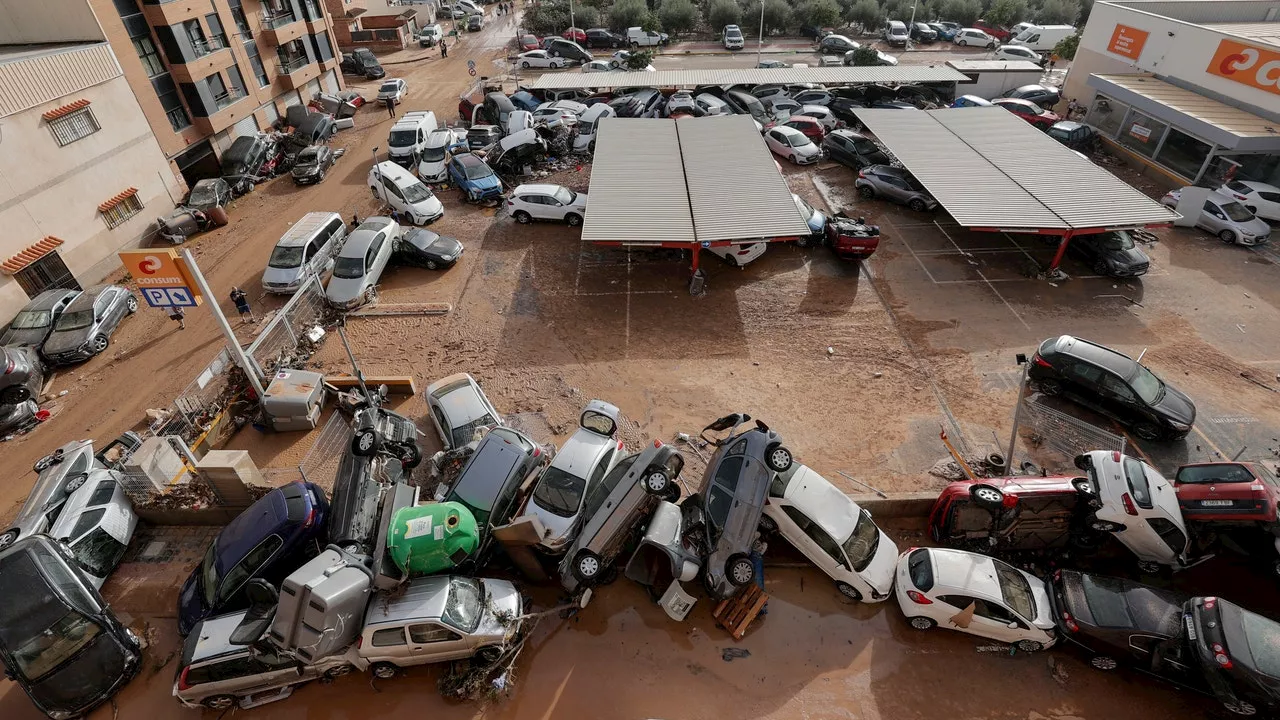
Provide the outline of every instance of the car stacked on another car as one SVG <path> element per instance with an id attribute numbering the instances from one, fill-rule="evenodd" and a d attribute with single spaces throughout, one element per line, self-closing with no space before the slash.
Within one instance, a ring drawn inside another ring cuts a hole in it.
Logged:
<path id="1" fill-rule="evenodd" d="M 785 158 L 796 164 L 810 164 L 818 162 L 822 157 L 822 151 L 811 139 L 798 129 L 784 125 L 772 128 L 765 133 L 766 144 L 770 151 Z"/>
<path id="2" fill-rule="evenodd" d="M 370 217 L 350 233 L 335 259 L 332 273 L 325 290 L 326 299 L 334 306 L 344 309 L 351 309 L 376 297 L 376 287 L 389 262 L 395 240 L 400 234 L 402 228 L 394 220 L 384 217 Z"/>
<path id="3" fill-rule="evenodd" d="M 997 98 L 992 100 L 991 104 L 1005 109 L 1036 127 L 1046 131 L 1061 120 L 1060 116 L 1031 101 L 1017 98 Z"/>
<path id="4" fill-rule="evenodd" d="M 470 153 L 461 153 L 452 157 L 448 164 L 448 172 L 450 177 L 465 193 L 469 201 L 476 202 L 499 197 L 502 193 L 502 183 L 495 172 L 477 155 Z"/>

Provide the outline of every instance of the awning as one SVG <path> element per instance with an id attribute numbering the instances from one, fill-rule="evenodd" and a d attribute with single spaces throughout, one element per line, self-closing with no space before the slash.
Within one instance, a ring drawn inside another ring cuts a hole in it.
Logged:
<path id="1" fill-rule="evenodd" d="M 582 228 L 583 241 L 646 245 L 733 241 L 803 236 L 810 232 L 806 218 L 801 215 L 777 166 L 750 116 L 736 115 L 675 120 L 607 118 L 599 121 L 589 191 L 590 205 Z"/>
<path id="2" fill-rule="evenodd" d="M 41 240 L 9 258 L 0 265 L 0 270 L 6 274 L 13 275 L 50 253 L 65 242 L 61 239 L 51 236 L 47 236 Z"/>
<path id="3" fill-rule="evenodd" d="M 922 111 L 900 110 L 862 110 L 856 115 L 962 226 L 982 229 L 1037 230 L 1058 231 L 1133 227 L 1168 224 L 1180 216 L 1001 107 L 984 107 Z"/>
<path id="4" fill-rule="evenodd" d="M 891 84 L 968 81 L 969 77 L 946 65 L 908 65 L 904 66 L 785 68 L 756 69 L 672 70 L 648 72 L 578 72 L 544 73 L 526 86 L 532 89 L 594 89 L 607 90 L 622 87 L 671 87 L 690 88 L 707 85 L 815 83 L 829 85 L 876 83 Z"/>
<path id="5" fill-rule="evenodd" d="M 92 103 L 86 99 L 80 99 L 71 103 L 46 112 L 42 114 L 42 118 L 47 122 L 51 122 L 57 119 L 87 107 Z"/>
<path id="6" fill-rule="evenodd" d="M 1256 115 L 1144 74 L 1127 75 L 1089 75 L 1088 85 L 1116 100 L 1132 106 L 1153 117 L 1181 128 L 1203 139 L 1229 149 L 1244 152 L 1280 151 L 1280 123 Z"/>
<path id="7" fill-rule="evenodd" d="M 138 188 L 131 187 L 116 195 L 107 201 L 101 203 L 98 207 L 99 212 L 106 212 L 118 205 L 126 199 L 135 195 L 138 193 Z"/>

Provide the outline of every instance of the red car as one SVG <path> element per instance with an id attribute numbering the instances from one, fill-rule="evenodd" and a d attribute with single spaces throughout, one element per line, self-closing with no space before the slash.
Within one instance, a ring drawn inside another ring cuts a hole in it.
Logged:
<path id="1" fill-rule="evenodd" d="M 986 23 L 981 20 L 977 20 L 973 25 L 974 28 L 983 30 L 988 34 L 995 38 L 1002 43 L 1007 43 L 1011 38 L 1011 33 L 1007 30 L 998 26 Z"/>
<path id="2" fill-rule="evenodd" d="M 541 47 L 539 39 L 534 35 L 528 34 L 517 37 L 517 44 L 521 52 L 535 50 Z"/>
<path id="3" fill-rule="evenodd" d="M 940 494 L 931 511 L 929 527 L 933 540 L 939 544 L 973 548 L 1016 550 L 1038 550 L 1075 545 L 1095 544 L 1101 539 L 1087 525 L 1095 509 L 1096 499 L 1086 478 L 1026 476 L 952 482 Z"/>
<path id="4" fill-rule="evenodd" d="M 817 119 L 807 116 L 799 115 L 789 117 L 781 126 L 790 127 L 799 130 L 816 144 L 821 145 L 826 133 L 825 129 Z"/>
<path id="5" fill-rule="evenodd" d="M 824 230 L 824 241 L 840 259 L 861 260 L 868 258 L 877 250 L 880 240 L 880 227 L 872 225 L 867 225 L 862 218 L 851 219 L 842 213 L 838 213 L 827 220 Z"/>
<path id="6" fill-rule="evenodd" d="M 993 105 L 997 105 L 1006 109 L 1040 129 L 1046 130 L 1061 120 L 1060 115 L 1044 109 L 1032 102 L 1025 100 L 1013 98 L 998 98 L 991 101 Z"/>
<path id="7" fill-rule="evenodd" d="M 1276 478 L 1260 464 L 1245 462 L 1218 462 L 1182 465 L 1173 480 L 1180 508 L 1186 520 L 1200 522 L 1254 523 L 1275 524 L 1277 516 L 1277 498 L 1280 493 Z"/>
<path id="8" fill-rule="evenodd" d="M 584 44 L 586 41 L 586 34 L 585 30 L 573 27 L 570 27 L 561 34 L 563 38 L 571 40 L 580 44 Z"/>

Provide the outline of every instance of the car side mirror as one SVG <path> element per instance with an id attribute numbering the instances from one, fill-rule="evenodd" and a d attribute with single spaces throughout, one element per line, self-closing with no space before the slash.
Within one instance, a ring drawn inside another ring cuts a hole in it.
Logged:
<path id="1" fill-rule="evenodd" d="M 1019 628 L 1019 623 L 1016 621 L 1012 621 L 1008 623 L 1007 627 L 1011 629 L 1015 629 Z"/>

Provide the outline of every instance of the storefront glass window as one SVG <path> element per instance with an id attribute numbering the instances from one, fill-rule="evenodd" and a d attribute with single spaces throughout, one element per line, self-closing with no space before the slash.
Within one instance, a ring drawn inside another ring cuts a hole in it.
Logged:
<path id="1" fill-rule="evenodd" d="M 1157 162 L 1177 172 L 1190 180 L 1195 179 L 1211 149 L 1211 145 L 1195 138 L 1175 128 L 1170 128 L 1168 135 L 1156 158 Z"/>
<path id="2" fill-rule="evenodd" d="M 1119 131 L 1123 120 L 1128 110 L 1128 106 L 1099 93 L 1094 99 L 1087 116 L 1087 123 L 1097 128 L 1101 134 L 1110 137 L 1115 137 Z"/>
<path id="3" fill-rule="evenodd" d="M 1120 129 L 1117 139 L 1124 146 L 1148 158 L 1152 157 L 1168 126 L 1164 123 L 1148 116 L 1134 109 L 1129 115 Z"/>

